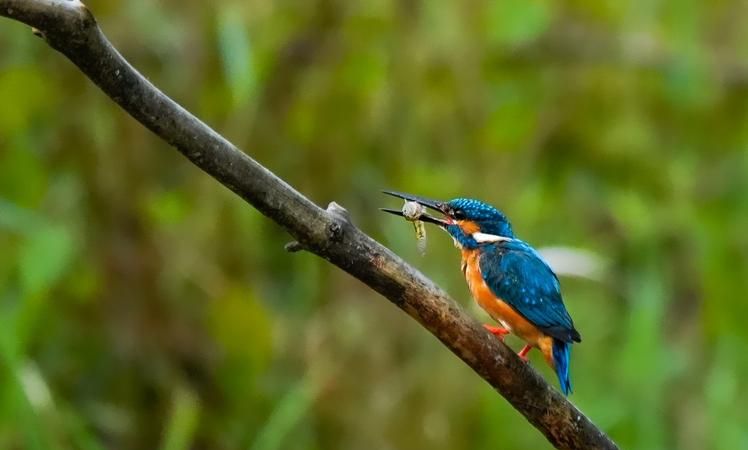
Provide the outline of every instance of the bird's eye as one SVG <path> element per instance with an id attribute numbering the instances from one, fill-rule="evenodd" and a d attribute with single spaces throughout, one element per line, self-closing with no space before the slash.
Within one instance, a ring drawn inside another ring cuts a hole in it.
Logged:
<path id="1" fill-rule="evenodd" d="M 460 210 L 454 210 L 452 213 L 453 218 L 457 220 L 462 220 L 466 218 L 464 211 Z"/>

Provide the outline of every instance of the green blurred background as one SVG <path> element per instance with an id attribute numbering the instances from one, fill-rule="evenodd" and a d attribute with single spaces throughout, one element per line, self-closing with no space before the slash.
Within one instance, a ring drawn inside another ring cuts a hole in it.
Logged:
<path id="1" fill-rule="evenodd" d="M 451 240 L 431 230 L 427 256 L 418 253 L 411 227 L 376 210 L 399 204 L 378 192 L 388 187 L 438 198 L 478 196 L 508 213 L 520 237 L 539 247 L 558 246 L 591 257 L 596 269 L 588 278 L 561 277 L 566 302 L 585 341 L 573 351 L 574 402 L 626 449 L 748 449 L 748 324 L 748 5 L 743 1 L 620 2 L 615 0 L 517 0 L 449 2 L 408 0 L 202 1 L 91 0 L 89 5 L 114 45 L 157 86 L 320 205 L 335 200 L 348 208 L 357 224 L 433 278 L 482 321 L 487 319 L 471 302 Z M 548 448 L 546 441 L 494 391 L 417 324 L 359 282 L 311 254 L 283 252 L 289 236 L 123 113 L 74 67 L 19 23 L 1 20 L 0 33 L 0 449 L 438 449 Z M 531 362 L 555 385 L 555 378 L 535 353 Z"/>

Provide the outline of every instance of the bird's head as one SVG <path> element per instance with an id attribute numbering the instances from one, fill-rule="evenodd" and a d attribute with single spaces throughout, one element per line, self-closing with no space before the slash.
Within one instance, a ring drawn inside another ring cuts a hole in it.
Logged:
<path id="1" fill-rule="evenodd" d="M 386 194 L 414 202 L 441 213 L 443 218 L 422 214 L 419 220 L 437 225 L 447 231 L 454 239 L 456 244 L 462 248 L 475 248 L 484 243 L 513 239 L 514 235 L 510 223 L 504 214 L 493 206 L 479 200 L 464 198 L 459 198 L 448 201 L 438 201 L 414 195 L 391 191 L 384 191 Z M 382 210 L 393 214 L 403 216 L 402 210 L 398 210 L 383 208 Z"/>

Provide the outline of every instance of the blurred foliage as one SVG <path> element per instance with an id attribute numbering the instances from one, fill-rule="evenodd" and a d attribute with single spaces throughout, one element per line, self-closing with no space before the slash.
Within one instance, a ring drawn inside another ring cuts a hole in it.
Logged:
<path id="1" fill-rule="evenodd" d="M 376 211 L 393 203 L 378 192 L 390 188 L 441 198 L 472 195 L 498 205 L 510 215 L 520 236 L 538 246 L 559 246 L 592 252 L 607 263 L 600 281 L 564 277 L 565 299 L 585 340 L 573 352 L 574 402 L 626 449 L 748 449 L 748 359 L 742 351 L 748 340 L 748 146 L 748 4 L 738 1 L 629 2 L 580 0 L 433 2 L 406 0 L 219 1 L 90 0 L 89 5 L 117 48 L 159 87 L 316 202 L 338 201 L 349 209 L 358 225 L 411 261 L 484 320 L 469 298 L 450 239 L 431 232 L 427 256 L 419 256 L 410 226 Z M 284 253 L 286 234 L 129 118 L 69 63 L 19 24 L 3 20 L 0 32 L 0 448 L 59 449 L 362 449 L 547 448 L 547 443 L 519 414 L 424 330 L 361 284 L 313 255 Z M 555 384 L 555 379 L 535 354 L 531 362 Z"/>

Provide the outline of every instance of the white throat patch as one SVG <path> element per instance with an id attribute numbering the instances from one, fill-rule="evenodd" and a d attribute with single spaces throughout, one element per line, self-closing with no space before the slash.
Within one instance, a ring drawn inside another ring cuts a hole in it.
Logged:
<path id="1" fill-rule="evenodd" d="M 477 232 L 472 234 L 473 239 L 479 243 L 487 243 L 505 241 L 510 241 L 513 239 L 506 237 L 490 234 Z"/>

